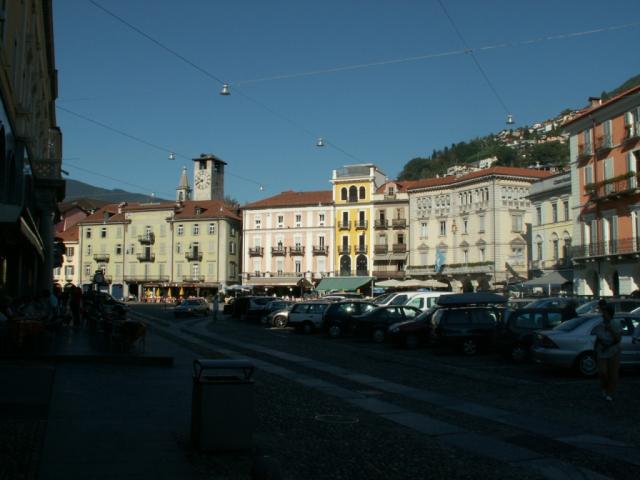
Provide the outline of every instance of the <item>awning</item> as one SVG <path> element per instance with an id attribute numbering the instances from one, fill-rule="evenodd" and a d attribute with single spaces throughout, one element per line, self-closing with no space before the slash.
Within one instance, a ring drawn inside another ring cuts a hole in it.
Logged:
<path id="1" fill-rule="evenodd" d="M 521 285 L 527 287 L 560 287 L 573 282 L 573 271 L 553 271 L 542 276 L 522 283 Z"/>
<path id="2" fill-rule="evenodd" d="M 0 224 L 9 224 L 18 226 L 20 232 L 24 237 L 33 247 L 42 260 L 44 257 L 44 244 L 36 226 L 28 210 L 24 208 L 24 211 L 21 206 L 2 204 L 0 206 Z"/>
<path id="3" fill-rule="evenodd" d="M 365 277 L 361 276 L 359 277 L 334 277 L 322 279 L 316 288 L 319 291 L 329 291 L 333 290 L 346 291 L 353 291 L 363 286 L 372 281 L 375 277 Z"/>

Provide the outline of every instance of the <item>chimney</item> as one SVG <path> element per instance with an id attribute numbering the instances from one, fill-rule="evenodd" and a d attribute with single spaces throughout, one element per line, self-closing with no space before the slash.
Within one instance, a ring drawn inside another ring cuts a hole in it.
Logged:
<path id="1" fill-rule="evenodd" d="M 122 203 L 118 204 L 118 214 L 122 214 L 123 212 L 124 207 L 125 207 L 129 204 L 126 202 L 120 202 Z"/>
<path id="2" fill-rule="evenodd" d="M 602 101 L 600 97 L 589 97 L 588 99 L 590 108 L 594 108 L 602 104 Z"/>

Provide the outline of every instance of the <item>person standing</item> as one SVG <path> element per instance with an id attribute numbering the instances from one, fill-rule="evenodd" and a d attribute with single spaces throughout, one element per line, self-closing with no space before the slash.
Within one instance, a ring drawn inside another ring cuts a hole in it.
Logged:
<path id="1" fill-rule="evenodd" d="M 603 398 L 608 402 L 612 401 L 618 382 L 621 346 L 620 348 L 621 336 L 619 328 L 613 321 L 614 311 L 613 306 L 603 303 L 600 307 L 602 314 L 603 322 L 596 327 L 594 331 L 596 336 L 595 345 L 595 349 Z"/>
<path id="2" fill-rule="evenodd" d="M 219 309 L 219 296 L 217 293 L 213 298 L 212 310 L 213 310 L 212 314 L 214 324 L 217 320 L 218 313 Z"/>

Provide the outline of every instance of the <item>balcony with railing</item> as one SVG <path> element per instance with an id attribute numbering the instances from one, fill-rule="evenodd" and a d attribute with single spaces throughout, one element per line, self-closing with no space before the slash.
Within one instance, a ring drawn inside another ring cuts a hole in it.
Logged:
<path id="1" fill-rule="evenodd" d="M 384 229 L 388 228 L 388 220 L 384 219 L 376 219 L 374 222 L 374 228 L 377 229 Z"/>
<path id="2" fill-rule="evenodd" d="M 625 130 L 623 140 L 624 142 L 628 142 L 636 140 L 640 138 L 640 122 L 636 122 L 633 124 L 625 125 Z"/>
<path id="3" fill-rule="evenodd" d="M 596 142 L 595 144 L 597 153 L 598 152 L 604 152 L 609 150 L 612 149 L 613 145 L 612 139 L 610 134 L 605 134 L 607 135 L 603 135 L 596 138 Z"/>
<path id="4" fill-rule="evenodd" d="M 374 254 L 387 254 L 388 252 L 388 245 L 386 244 L 375 244 L 374 247 Z"/>
<path id="5" fill-rule="evenodd" d="M 460 263 L 454 264 L 445 264 L 441 273 L 448 274 L 472 274 L 491 273 L 493 270 L 493 263 L 485 261 L 485 262 Z M 518 266 L 523 266 L 519 264 Z M 512 266 L 514 265 L 510 263 Z"/>
<path id="6" fill-rule="evenodd" d="M 339 221 L 338 224 L 338 229 L 341 230 L 349 230 L 351 227 L 351 222 L 349 221 Z"/>
<path id="7" fill-rule="evenodd" d="M 292 256 L 303 256 L 305 253 L 305 247 L 301 245 L 293 245 L 295 246 L 289 247 L 289 255 Z"/>
<path id="8" fill-rule="evenodd" d="M 139 235 L 138 238 L 139 243 L 144 244 L 153 244 L 155 241 L 155 234 L 151 232 L 141 235 Z"/>
<path id="9" fill-rule="evenodd" d="M 299 278 L 304 277 L 304 272 L 294 272 L 276 271 L 274 272 L 261 272 L 247 273 L 246 275 L 247 279 L 264 278 Z"/>
<path id="10" fill-rule="evenodd" d="M 146 275 L 125 275 L 124 280 L 129 283 L 152 283 L 169 282 L 169 276 L 152 274 L 150 273 Z"/>
<path id="11" fill-rule="evenodd" d="M 578 147 L 578 158 L 581 159 L 585 159 L 589 158 L 593 155 L 593 151 L 592 144 L 590 143 L 585 143 L 583 144 L 579 144 Z"/>
<path id="12" fill-rule="evenodd" d="M 355 224 L 355 229 L 358 230 L 366 230 L 368 227 L 368 221 L 366 220 L 359 220 L 354 222 Z"/>
<path id="13" fill-rule="evenodd" d="M 136 258 L 141 262 L 154 262 L 155 260 L 155 254 L 151 253 L 140 253 L 136 255 Z"/>
<path id="14" fill-rule="evenodd" d="M 392 228 L 406 228 L 407 224 L 407 222 L 405 218 L 395 218 L 397 219 L 392 219 Z"/>
<path id="15" fill-rule="evenodd" d="M 574 260 L 584 260 L 593 257 L 600 257 L 614 255 L 622 256 L 623 255 L 632 255 L 636 256 L 640 255 L 640 238 L 626 238 L 624 239 L 617 239 L 608 241 L 592 243 L 583 245 L 577 245 L 572 248 L 572 256 Z"/>
<path id="16" fill-rule="evenodd" d="M 350 255 L 352 250 L 351 245 L 341 245 L 338 247 L 338 251 L 340 255 Z"/>
<path id="17" fill-rule="evenodd" d="M 369 276 L 369 270 L 367 269 L 355 270 L 348 270 L 344 269 L 346 270 L 333 271 L 334 276 Z"/>
<path id="18" fill-rule="evenodd" d="M 97 262 L 108 262 L 110 258 L 110 254 L 108 253 L 94 253 L 93 255 L 93 259 Z"/>
<path id="19" fill-rule="evenodd" d="M 180 281 L 188 283 L 200 283 L 204 282 L 206 276 L 202 275 L 184 275 L 178 280 Z"/>
<path id="20" fill-rule="evenodd" d="M 189 261 L 201 261 L 203 257 L 203 255 L 201 252 L 193 250 L 194 251 L 189 251 L 185 253 L 185 258 Z"/>
<path id="21" fill-rule="evenodd" d="M 355 246 L 355 253 L 358 254 L 365 254 L 368 252 L 366 244 L 359 244 Z"/>
<path id="22" fill-rule="evenodd" d="M 286 247 L 279 245 L 275 247 L 271 247 L 271 254 L 274 256 L 285 256 L 286 254 Z"/>
<path id="23" fill-rule="evenodd" d="M 621 176 L 620 176 L 605 180 L 601 182 L 585 185 L 585 190 L 592 201 L 600 201 L 621 196 L 634 194 L 638 192 L 638 178 L 635 172 L 630 172 Z"/>
<path id="24" fill-rule="evenodd" d="M 395 243 L 394 245 L 393 243 L 392 249 L 393 253 L 406 253 L 407 251 L 407 245 L 403 243 Z"/>
<path id="25" fill-rule="evenodd" d="M 329 248 L 328 246 L 320 245 L 319 246 L 315 245 L 312 247 L 312 251 L 313 255 L 328 255 Z"/>
<path id="26" fill-rule="evenodd" d="M 263 247 L 256 246 L 258 247 L 250 247 L 249 250 L 249 256 L 252 257 L 259 257 L 263 256 L 263 251 L 264 251 Z"/>

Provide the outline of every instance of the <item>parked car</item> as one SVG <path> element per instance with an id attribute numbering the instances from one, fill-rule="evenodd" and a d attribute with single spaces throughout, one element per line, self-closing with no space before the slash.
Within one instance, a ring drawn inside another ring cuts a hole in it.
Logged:
<path id="1" fill-rule="evenodd" d="M 640 299 L 605 299 L 608 305 L 612 305 L 616 313 L 621 312 L 630 312 L 640 307 Z M 598 304 L 599 300 L 593 300 L 579 306 L 576 310 L 578 315 L 599 313 Z"/>
<path id="2" fill-rule="evenodd" d="M 531 301 L 530 303 L 523 307 L 528 309 L 547 308 L 570 308 L 577 309 L 581 305 L 587 302 L 587 300 L 581 298 L 573 297 L 548 297 Z"/>
<path id="3" fill-rule="evenodd" d="M 295 303 L 290 301 L 278 301 L 276 302 L 271 302 L 275 305 L 268 304 L 267 308 L 272 310 L 267 314 L 266 321 L 267 325 L 274 327 L 282 328 L 286 326 L 288 321 L 288 316 L 289 312 Z M 279 306 L 281 308 L 274 309 Z"/>
<path id="4" fill-rule="evenodd" d="M 393 324 L 413 319 L 422 313 L 421 310 L 411 306 L 397 305 L 387 305 L 378 307 L 354 318 L 354 331 L 359 335 L 370 336 L 373 341 L 377 343 L 381 343 L 386 339 L 388 327 Z"/>
<path id="5" fill-rule="evenodd" d="M 420 344 L 428 343 L 429 339 L 431 317 L 436 308 L 430 308 L 411 320 L 395 323 L 389 326 L 387 332 L 389 340 L 393 343 L 403 345 L 407 348 L 417 348 Z"/>
<path id="6" fill-rule="evenodd" d="M 288 325 L 293 327 L 307 334 L 311 333 L 315 330 L 321 328 L 323 323 L 323 316 L 325 311 L 330 304 L 330 302 L 322 301 L 312 301 L 308 302 L 303 302 L 295 304 L 288 313 Z"/>
<path id="7" fill-rule="evenodd" d="M 587 377 L 595 376 L 597 372 L 597 362 L 594 350 L 595 340 L 594 330 L 602 321 L 602 316 L 592 314 L 577 317 L 567 321 L 550 330 L 545 330 L 537 333 L 532 350 L 533 360 L 538 364 L 549 367 L 573 368 L 581 375 Z M 640 366 L 640 349 L 631 342 L 633 331 L 640 322 L 640 316 L 636 314 L 618 313 L 614 317 L 613 322 L 620 328 L 622 336 L 620 362 L 621 366 Z"/>
<path id="8" fill-rule="evenodd" d="M 505 311 L 503 307 L 508 301 L 506 297 L 492 293 L 464 293 L 441 296 L 438 301 L 438 307 L 431 316 L 429 337 L 432 344 L 447 346 L 459 349 L 466 355 L 475 355 L 480 348 L 493 346 Z"/>
<path id="9" fill-rule="evenodd" d="M 345 299 L 363 299 L 363 295 L 362 294 L 353 292 L 336 291 L 334 292 L 330 292 L 328 296 L 322 297 L 323 300 L 327 298 L 327 297 Z"/>
<path id="10" fill-rule="evenodd" d="M 435 306 L 437 302 L 441 295 L 446 295 L 451 293 L 445 292 L 436 291 L 434 292 L 419 292 L 410 298 L 406 301 L 405 305 L 413 306 L 423 311 L 425 311 Z"/>
<path id="11" fill-rule="evenodd" d="M 269 323 L 269 318 L 270 314 L 278 311 L 287 309 L 288 306 L 294 302 L 278 298 L 271 298 L 273 299 L 264 306 L 263 317 L 263 323 Z"/>
<path id="12" fill-rule="evenodd" d="M 93 303 L 100 311 L 108 316 L 123 317 L 128 313 L 129 307 L 123 302 L 116 300 L 113 296 L 106 292 L 87 292 L 84 297 L 84 301 Z"/>
<path id="13" fill-rule="evenodd" d="M 353 300 L 345 300 L 337 302 L 331 304 L 324 313 L 324 318 L 323 327 L 332 338 L 336 338 L 341 336 L 345 333 L 352 332 L 355 324 L 353 317 L 363 314 L 378 307 L 374 304 L 363 300 Z"/>
<path id="14" fill-rule="evenodd" d="M 265 307 L 269 302 L 273 301 L 273 297 L 265 296 L 243 296 L 235 299 L 232 308 L 232 314 L 234 318 L 254 320 L 259 321 L 264 315 Z"/>
<path id="15" fill-rule="evenodd" d="M 497 340 L 498 350 L 516 362 L 522 362 L 526 360 L 530 357 L 531 349 L 535 336 L 538 331 L 551 329 L 565 321 L 576 317 L 575 310 L 570 307 L 565 308 L 539 308 L 533 309 L 527 308 L 508 312 L 507 320 L 503 322 L 503 327 L 500 331 Z"/>
<path id="16" fill-rule="evenodd" d="M 173 313 L 175 317 L 203 315 L 203 316 L 208 314 L 210 310 L 208 302 L 203 298 L 195 298 L 191 299 L 185 299 L 178 305 L 174 308 Z"/>
<path id="17" fill-rule="evenodd" d="M 422 292 L 414 291 L 404 291 L 402 292 L 394 292 L 385 294 L 377 297 L 373 299 L 373 303 L 380 306 L 393 305 L 403 305 L 407 303 L 413 297 Z"/>

